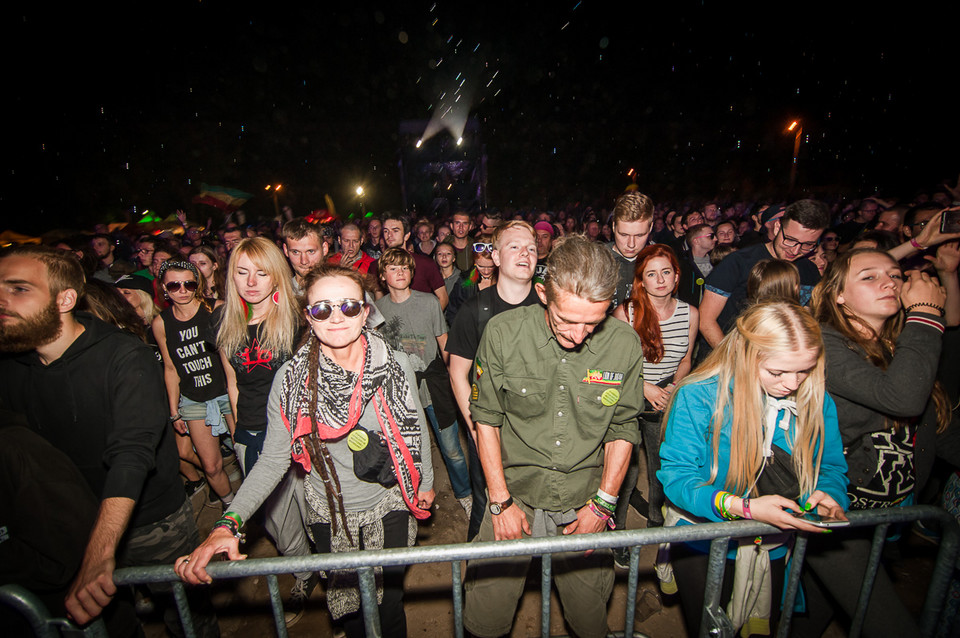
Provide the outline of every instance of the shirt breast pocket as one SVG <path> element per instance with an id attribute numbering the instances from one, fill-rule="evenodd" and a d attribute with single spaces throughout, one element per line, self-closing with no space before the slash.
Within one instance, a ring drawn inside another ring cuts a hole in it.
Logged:
<path id="1" fill-rule="evenodd" d="M 613 390 L 616 394 L 616 400 L 614 400 L 613 393 L 605 388 L 583 383 L 579 389 L 578 396 L 578 410 L 585 422 L 592 424 L 602 423 L 607 424 L 611 419 L 616 402 L 619 398 L 619 390 Z M 604 391 L 608 391 L 607 400 L 611 405 L 605 405 L 603 395 Z"/>
<path id="2" fill-rule="evenodd" d="M 505 376 L 503 384 L 505 408 L 510 415 L 525 419 L 531 419 L 541 416 L 544 412 L 546 396 L 546 380 L 527 377 L 513 377 Z"/>

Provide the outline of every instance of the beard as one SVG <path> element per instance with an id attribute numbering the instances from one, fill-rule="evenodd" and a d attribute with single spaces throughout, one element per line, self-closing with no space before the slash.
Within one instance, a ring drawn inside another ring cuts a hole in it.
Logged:
<path id="1" fill-rule="evenodd" d="M 62 324 L 55 297 L 49 304 L 34 315 L 28 318 L 6 311 L 10 317 L 19 318 L 19 322 L 9 323 L 0 323 L 0 352 L 25 352 L 54 341 L 60 336 L 62 329 Z"/>

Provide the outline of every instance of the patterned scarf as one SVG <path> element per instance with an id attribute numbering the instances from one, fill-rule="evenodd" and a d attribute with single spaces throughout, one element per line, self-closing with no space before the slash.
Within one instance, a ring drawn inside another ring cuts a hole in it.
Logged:
<path id="1" fill-rule="evenodd" d="M 320 352 L 316 377 L 320 379 L 316 410 L 317 432 L 313 432 L 309 406 L 311 393 L 308 387 L 310 349 L 314 336 L 296 353 L 281 385 L 281 411 L 286 426 L 291 433 L 293 458 L 308 471 L 312 471 L 312 458 L 307 452 L 310 448 L 318 449 L 326 460 L 325 467 L 317 468 L 326 487 L 331 507 L 331 523 L 336 527 L 332 500 L 335 495 L 340 500 L 340 485 L 324 442 L 344 438 L 356 425 L 368 403 L 374 409 L 383 434 L 389 445 L 390 456 L 403 498 L 409 510 L 418 519 L 428 518 L 430 512 L 417 507 L 417 493 L 420 481 L 421 445 L 419 424 L 415 400 L 403 370 L 380 332 L 364 330 L 360 337 L 365 349 L 364 364 L 359 374 L 345 370 Z M 342 501 L 339 509 L 343 516 Z"/>

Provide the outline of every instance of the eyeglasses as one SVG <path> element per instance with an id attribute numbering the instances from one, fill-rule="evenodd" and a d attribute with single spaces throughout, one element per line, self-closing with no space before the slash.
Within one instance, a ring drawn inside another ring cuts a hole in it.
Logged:
<path id="1" fill-rule="evenodd" d="M 164 288 L 169 292 L 177 292 L 181 290 L 181 287 L 188 292 L 195 292 L 198 288 L 199 285 L 197 281 L 192 280 L 190 281 L 171 281 L 164 284 Z"/>
<path id="2" fill-rule="evenodd" d="M 806 242 L 802 242 L 785 234 L 781 225 L 780 234 L 783 239 L 782 245 L 786 248 L 794 248 L 798 247 L 805 251 L 813 250 L 819 243 L 819 239 L 814 241 Z"/>
<path id="3" fill-rule="evenodd" d="M 473 248 L 474 252 L 478 253 L 491 252 L 493 249 L 493 244 L 491 243 L 478 242 L 473 244 Z"/>
<path id="4" fill-rule="evenodd" d="M 711 239 L 715 238 L 715 233 L 710 233 L 708 234 L 699 236 L 694 238 L 694 239 L 698 239 L 702 238 Z"/>
<path id="5" fill-rule="evenodd" d="M 306 307 L 306 312 L 311 319 L 317 321 L 325 321 L 331 317 L 334 308 L 338 308 L 344 317 L 351 318 L 357 317 L 361 312 L 365 304 L 363 301 L 352 299 L 337 299 L 335 300 L 323 300 Z"/>

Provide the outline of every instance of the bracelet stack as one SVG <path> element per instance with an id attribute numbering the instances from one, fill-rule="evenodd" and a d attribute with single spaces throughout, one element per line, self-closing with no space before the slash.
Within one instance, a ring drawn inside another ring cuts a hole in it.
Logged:
<path id="1" fill-rule="evenodd" d="M 590 510 L 590 511 L 599 518 L 612 530 L 616 528 L 613 518 L 613 512 L 612 512 L 597 504 L 598 498 L 594 496 L 586 505 Z"/>
<path id="2" fill-rule="evenodd" d="M 244 542 L 245 538 L 245 534 L 239 531 L 243 523 L 241 518 L 238 514 L 231 512 L 225 512 L 221 518 L 214 523 L 213 529 L 224 528 L 231 532 L 232 535 L 237 538 L 240 542 Z"/>
<path id="3" fill-rule="evenodd" d="M 729 512 L 729 507 L 730 503 L 735 496 L 731 493 L 723 491 L 717 491 L 714 496 L 714 506 L 721 517 L 727 520 L 735 520 L 741 518 Z"/>

